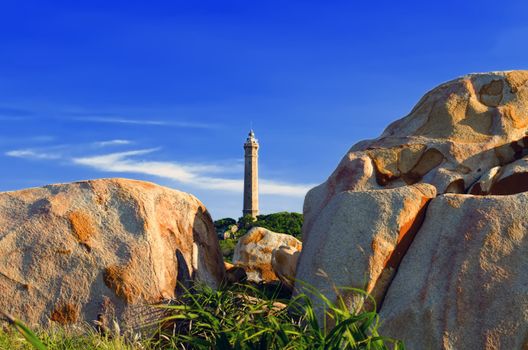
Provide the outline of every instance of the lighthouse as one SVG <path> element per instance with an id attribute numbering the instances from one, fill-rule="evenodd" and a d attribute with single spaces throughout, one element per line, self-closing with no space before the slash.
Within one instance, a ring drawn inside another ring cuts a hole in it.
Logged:
<path id="1" fill-rule="evenodd" d="M 258 186 L 258 153 L 259 145 L 258 141 L 255 137 L 254 131 L 251 129 L 244 145 L 245 156 L 244 187 L 243 212 L 243 216 L 250 215 L 255 218 L 259 213 Z"/>

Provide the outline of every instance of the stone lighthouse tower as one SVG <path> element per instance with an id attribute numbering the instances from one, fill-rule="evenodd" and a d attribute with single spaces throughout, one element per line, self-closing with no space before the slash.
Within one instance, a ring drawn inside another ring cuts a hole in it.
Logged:
<path id="1" fill-rule="evenodd" d="M 243 212 L 243 216 L 250 215 L 255 218 L 259 213 L 258 188 L 258 152 L 259 146 L 258 141 L 255 137 L 253 130 L 250 130 L 248 137 L 244 143 L 245 157 L 244 189 Z"/>

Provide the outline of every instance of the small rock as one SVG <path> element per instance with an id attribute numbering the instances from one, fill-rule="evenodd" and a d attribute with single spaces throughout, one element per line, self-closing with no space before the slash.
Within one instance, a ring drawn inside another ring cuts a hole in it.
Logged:
<path id="1" fill-rule="evenodd" d="M 298 251 L 302 250 L 302 243 L 293 236 L 286 234 L 278 233 L 259 227 L 254 227 L 246 234 L 239 239 L 234 252 L 233 263 L 238 266 L 242 266 L 245 270 L 249 281 L 256 283 L 278 281 L 279 277 L 275 273 L 272 267 L 272 251 L 282 246 L 290 247 Z"/>

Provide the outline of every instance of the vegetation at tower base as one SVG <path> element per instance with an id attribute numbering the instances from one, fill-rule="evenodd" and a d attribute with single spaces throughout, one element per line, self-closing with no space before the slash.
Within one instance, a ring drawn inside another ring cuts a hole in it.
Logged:
<path id="1" fill-rule="evenodd" d="M 179 299 L 170 304 L 156 307 L 164 311 L 166 316 L 152 323 L 156 330 L 153 335 L 145 336 L 134 335 L 122 336 L 117 328 L 113 333 L 102 335 L 91 331 L 79 336 L 62 329 L 49 330 L 45 332 L 37 332 L 33 344 L 44 343 L 40 349 L 146 349 L 235 349 L 239 350 L 254 349 L 352 349 L 393 350 L 404 349 L 402 342 L 381 336 L 378 331 L 379 317 L 375 311 L 350 312 L 341 304 L 324 299 L 327 306 L 328 327 L 318 323 L 309 299 L 302 294 L 290 300 L 278 299 L 276 293 L 265 293 L 246 285 L 225 285 L 216 290 L 201 284 L 196 284 L 190 289 L 185 289 Z M 0 349 L 31 349 L 28 343 L 14 332 L 0 330 Z M 365 294 L 360 290 L 348 290 L 343 292 Z"/>
<path id="2" fill-rule="evenodd" d="M 257 216 L 257 220 L 253 223 L 252 227 L 261 227 L 266 228 L 272 231 L 279 232 L 291 235 L 300 240 L 301 240 L 302 233 L 303 215 L 299 213 L 291 212 L 280 212 L 267 215 L 261 215 Z"/>
<path id="3" fill-rule="evenodd" d="M 217 233 L 222 233 L 229 229 L 230 226 L 238 224 L 236 223 L 238 222 L 234 219 L 230 218 L 225 218 L 221 219 L 214 221 L 215 231 L 216 229 Z"/>
<path id="4" fill-rule="evenodd" d="M 250 214 L 239 218 L 237 222 L 234 218 L 225 218 L 214 221 L 214 226 L 218 233 L 222 233 L 229 229 L 232 225 L 236 224 L 238 226 L 238 230 L 235 235 L 239 237 L 245 234 L 253 227 L 261 227 L 266 228 L 272 231 L 284 233 L 292 235 L 298 239 L 301 239 L 301 233 L 303 221 L 303 215 L 295 212 L 288 212 L 284 211 L 265 215 L 258 215 L 256 220 Z"/>

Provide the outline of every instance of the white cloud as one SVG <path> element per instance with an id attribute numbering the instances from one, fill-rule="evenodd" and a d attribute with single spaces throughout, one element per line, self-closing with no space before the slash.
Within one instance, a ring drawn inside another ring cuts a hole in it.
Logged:
<path id="1" fill-rule="evenodd" d="M 103 172 L 140 174 L 152 176 L 177 182 L 197 189 L 236 193 L 243 193 L 243 163 L 236 159 L 228 161 L 213 163 L 188 163 L 146 160 L 138 157 L 147 155 L 159 150 L 161 148 L 153 148 L 86 156 L 69 156 L 77 147 L 66 145 L 59 145 L 40 149 L 22 149 L 7 151 L 5 155 L 12 157 L 42 160 L 64 160 L 74 164 L 89 167 Z M 295 184 L 265 179 L 260 179 L 259 192 L 263 195 L 274 195 L 297 198 L 303 198 L 308 190 L 315 185 L 309 184 Z M 91 144 L 107 145 L 122 144 L 129 144 L 128 140 L 111 140 Z M 236 178 L 228 178 L 227 174 L 241 174 Z"/>
<path id="2" fill-rule="evenodd" d="M 118 139 L 113 139 L 115 140 L 110 140 L 104 141 L 94 142 L 94 145 L 98 147 L 116 146 L 119 145 L 127 145 L 132 143 L 132 142 L 128 140 Z"/>
<path id="3" fill-rule="evenodd" d="M 84 122 L 101 123 L 123 124 L 140 125 L 163 126 L 167 126 L 185 128 L 190 128 L 207 129 L 216 127 L 216 125 L 211 124 L 180 121 L 159 120 L 145 119 L 136 119 L 116 117 L 102 117 L 94 116 L 92 117 L 79 117 L 71 118 L 70 120 L 80 121 Z"/>
<path id="4" fill-rule="evenodd" d="M 5 155 L 12 157 L 37 159 L 50 160 L 61 159 L 62 155 L 57 153 L 53 153 L 41 152 L 30 149 L 21 149 L 19 150 L 14 150 L 6 152 Z"/>

